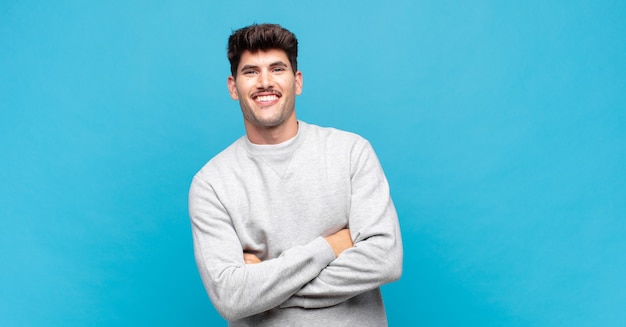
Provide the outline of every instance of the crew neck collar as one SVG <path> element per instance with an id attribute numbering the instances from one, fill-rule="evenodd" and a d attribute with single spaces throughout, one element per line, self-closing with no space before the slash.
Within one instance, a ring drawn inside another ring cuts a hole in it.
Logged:
<path id="1" fill-rule="evenodd" d="M 298 130 L 295 136 L 288 140 L 277 144 L 255 144 L 250 141 L 247 136 L 243 136 L 245 149 L 253 155 L 264 156 L 278 156 L 291 153 L 297 149 L 302 143 L 306 137 L 308 126 L 305 122 L 298 120 Z"/>

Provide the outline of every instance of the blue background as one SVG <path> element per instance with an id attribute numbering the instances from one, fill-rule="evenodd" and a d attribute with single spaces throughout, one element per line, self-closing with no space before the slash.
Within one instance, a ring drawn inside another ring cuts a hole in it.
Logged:
<path id="1" fill-rule="evenodd" d="M 387 174 L 401 222 L 405 247 L 405 267 L 402 279 L 383 288 L 391 326 L 626 326 L 626 1 L 330 1 L 300 2 L 216 1 L 1 1 L 0 8 L 0 326 L 225 326 L 209 302 L 194 264 L 186 194 L 193 174 L 210 158 L 244 133 L 239 106 L 227 96 L 226 80 L 230 70 L 224 52 L 230 31 L 254 22 L 277 22 L 294 31 L 300 40 L 300 67 L 304 75 L 304 94 L 297 100 L 298 116 L 307 122 L 359 132 L 373 143 Z"/>

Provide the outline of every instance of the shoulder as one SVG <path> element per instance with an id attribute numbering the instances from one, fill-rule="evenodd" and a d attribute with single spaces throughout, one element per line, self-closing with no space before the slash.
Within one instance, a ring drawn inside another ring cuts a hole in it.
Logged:
<path id="1" fill-rule="evenodd" d="M 305 123 L 308 130 L 308 133 L 313 140 L 320 142 L 324 142 L 329 145 L 343 147 L 347 146 L 351 148 L 356 147 L 363 147 L 370 143 L 365 138 L 358 134 L 332 127 L 324 127 L 313 124 L 307 124 Z"/>
<path id="2" fill-rule="evenodd" d="M 209 160 L 194 176 L 193 181 L 195 183 L 200 181 L 204 181 L 208 183 L 215 179 L 219 179 L 219 176 L 224 176 L 228 170 L 232 170 L 235 166 L 239 164 L 242 156 L 245 156 L 245 151 L 242 146 L 243 138 L 241 137 Z"/>

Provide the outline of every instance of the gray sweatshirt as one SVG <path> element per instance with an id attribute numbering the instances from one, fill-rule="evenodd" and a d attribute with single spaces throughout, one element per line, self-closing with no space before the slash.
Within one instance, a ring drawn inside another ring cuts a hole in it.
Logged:
<path id="1" fill-rule="evenodd" d="M 357 135 L 331 128 L 324 128 L 299 121 L 298 134 L 289 141 L 275 145 L 254 145 L 244 136 L 209 161 L 194 177 L 189 194 L 189 207 L 197 266 L 208 294 L 217 311 L 234 326 L 387 326 L 387 321 L 379 287 L 400 277 L 402 269 L 402 245 L 397 215 L 391 199 L 388 184 L 378 160 L 369 142 Z M 324 237 L 343 229 L 349 228 L 355 245 L 336 257 Z M 257 255 L 264 262 L 256 264 L 244 264 L 243 251 Z"/>

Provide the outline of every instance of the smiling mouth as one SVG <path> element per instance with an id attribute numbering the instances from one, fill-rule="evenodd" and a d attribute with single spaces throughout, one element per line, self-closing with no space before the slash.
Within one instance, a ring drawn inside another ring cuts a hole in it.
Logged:
<path id="1" fill-rule="evenodd" d="M 265 91 L 259 92 L 256 93 L 252 95 L 252 99 L 256 102 L 262 105 L 268 104 L 272 104 L 277 101 L 282 95 L 278 92 L 273 90 L 268 92 L 266 89 Z"/>
<path id="2" fill-rule="evenodd" d="M 262 95 L 255 97 L 255 101 L 262 102 L 270 102 L 278 99 L 279 97 L 276 95 Z"/>

